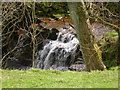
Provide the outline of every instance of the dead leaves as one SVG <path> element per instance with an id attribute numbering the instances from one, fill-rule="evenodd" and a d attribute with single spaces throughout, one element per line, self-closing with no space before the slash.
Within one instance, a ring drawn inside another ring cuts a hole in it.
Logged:
<path id="1" fill-rule="evenodd" d="M 51 19 L 47 18 L 36 18 L 39 20 L 45 23 L 47 23 L 43 25 L 44 28 L 49 29 L 56 28 L 60 28 L 67 24 L 73 24 L 72 19 L 67 17 L 63 17 L 58 20 Z M 25 30 L 21 29 L 16 31 L 18 35 L 23 35 L 27 32 Z M 30 25 L 29 28 L 30 28 L 34 30 L 38 27 L 38 24 L 34 23 Z"/>
<path id="2" fill-rule="evenodd" d="M 29 26 L 29 27 L 33 29 L 37 29 L 35 28 L 39 25 L 34 23 Z"/>
<path id="3" fill-rule="evenodd" d="M 21 36 L 25 34 L 27 32 L 24 30 L 17 30 L 17 32 L 16 30 L 17 34 Z"/>
<path id="4" fill-rule="evenodd" d="M 73 22 L 71 18 L 66 17 L 62 17 L 61 20 L 70 24 L 73 24 Z"/>
<path id="5" fill-rule="evenodd" d="M 48 29 L 62 27 L 64 25 L 69 24 L 73 24 L 72 19 L 67 17 L 63 17 L 58 20 L 56 20 L 45 18 L 39 18 L 37 19 L 43 22 L 48 24 L 45 26 L 44 27 Z"/>
<path id="6" fill-rule="evenodd" d="M 52 23 L 54 21 L 47 18 L 38 18 L 38 20 L 39 20 L 46 23 Z"/>

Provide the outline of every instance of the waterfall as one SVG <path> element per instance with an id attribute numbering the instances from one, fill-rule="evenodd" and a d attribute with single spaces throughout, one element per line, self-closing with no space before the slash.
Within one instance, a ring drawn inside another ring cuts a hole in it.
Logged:
<path id="1" fill-rule="evenodd" d="M 77 38 L 75 37 L 76 36 L 70 33 L 68 33 L 64 34 L 60 32 L 59 31 L 58 36 L 56 40 L 50 40 L 47 42 L 46 43 L 43 48 L 43 49 L 37 52 L 36 57 L 35 64 L 35 68 L 40 68 L 46 70 L 48 69 L 53 70 L 63 70 L 61 71 L 69 70 L 69 66 L 74 63 L 76 51 L 79 44 L 79 42 Z"/>

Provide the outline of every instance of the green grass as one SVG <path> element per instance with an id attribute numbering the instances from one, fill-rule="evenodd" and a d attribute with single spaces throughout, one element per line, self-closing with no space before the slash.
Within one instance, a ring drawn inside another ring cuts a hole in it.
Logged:
<path id="1" fill-rule="evenodd" d="M 81 72 L 65 71 L 66 72 L 58 71 L 51 71 L 47 70 L 47 71 L 36 69 L 32 69 L 27 71 L 7 70 L 1 70 L 2 72 L 2 87 L 5 88 L 118 88 L 118 72 L 117 67 L 115 67 L 110 70 L 102 71 L 85 72 Z"/>

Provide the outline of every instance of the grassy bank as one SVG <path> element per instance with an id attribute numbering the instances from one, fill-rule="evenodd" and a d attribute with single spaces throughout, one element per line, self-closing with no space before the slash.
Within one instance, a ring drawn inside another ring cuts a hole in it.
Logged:
<path id="1" fill-rule="evenodd" d="M 115 67 L 110 70 L 102 71 L 84 72 L 76 72 L 68 71 L 64 72 L 58 71 L 51 71 L 47 70 L 47 71 L 35 69 L 32 69 L 27 71 L 23 71 L 11 70 L 13 71 L 5 70 L 1 70 L 2 72 L 2 87 L 5 88 L 118 88 L 118 72 L 117 67 Z"/>

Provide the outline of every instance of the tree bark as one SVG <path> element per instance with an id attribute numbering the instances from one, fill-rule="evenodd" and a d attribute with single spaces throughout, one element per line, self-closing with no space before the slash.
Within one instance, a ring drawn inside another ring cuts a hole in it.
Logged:
<path id="1" fill-rule="evenodd" d="M 88 71 L 95 70 L 105 70 L 106 68 L 102 61 L 101 53 L 96 43 L 95 42 L 95 38 L 92 33 L 90 26 L 88 15 L 85 7 L 84 2 L 69 2 L 68 5 L 71 15 L 72 18 L 74 23 L 77 34 L 77 36 L 80 42 L 80 46 L 82 51 L 83 57 L 85 61 L 87 68 Z"/>

